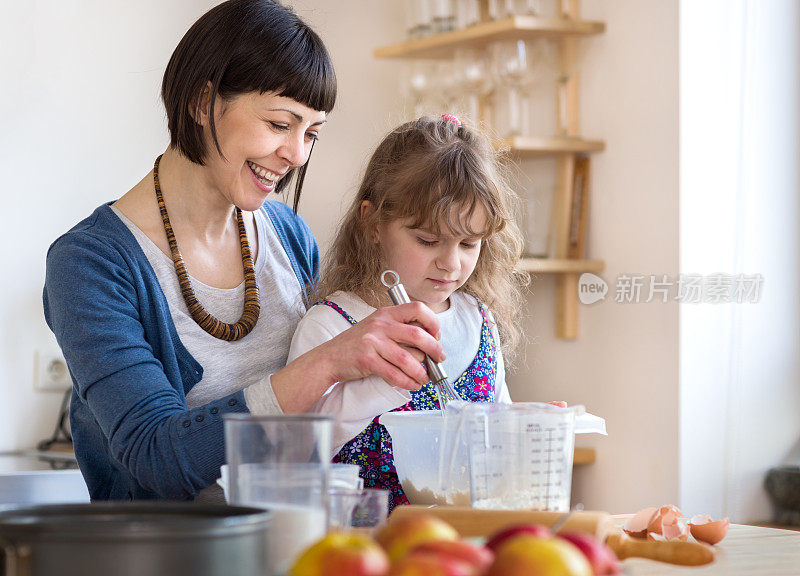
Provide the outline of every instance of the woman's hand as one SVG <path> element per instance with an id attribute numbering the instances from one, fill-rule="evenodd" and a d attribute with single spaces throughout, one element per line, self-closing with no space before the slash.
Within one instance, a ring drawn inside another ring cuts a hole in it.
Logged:
<path id="1" fill-rule="evenodd" d="M 430 380 L 422 363 L 425 353 L 438 362 L 444 361 L 444 355 L 439 341 L 439 323 L 434 313 L 421 302 L 412 303 L 378 309 L 372 314 L 348 330 L 338 335 L 320 348 L 324 348 L 331 367 L 331 382 L 344 382 L 376 375 L 392 385 L 409 390 L 417 390 Z"/>
<path id="2" fill-rule="evenodd" d="M 382 308 L 330 340 L 298 357 L 271 378 L 272 387 L 284 412 L 305 412 L 335 383 L 351 381 L 374 375 L 383 379 L 391 385 L 410 390 L 417 390 L 430 380 L 421 362 L 425 353 L 438 363 L 444 361 L 444 354 L 438 340 L 440 336 L 438 320 L 433 312 L 419 301 L 395 306 Z"/>

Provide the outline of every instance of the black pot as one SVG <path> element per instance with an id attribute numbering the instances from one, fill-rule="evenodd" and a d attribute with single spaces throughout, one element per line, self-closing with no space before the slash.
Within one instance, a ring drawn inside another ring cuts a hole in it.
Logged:
<path id="1" fill-rule="evenodd" d="M 770 469 L 765 479 L 765 487 L 775 508 L 774 521 L 779 524 L 800 526 L 800 466 L 783 466 Z"/>
<path id="2" fill-rule="evenodd" d="M 271 573 L 265 543 L 271 514 L 261 509 L 217 505 L 165 502 L 114 502 L 16 507 L 0 509 L 0 544 L 5 554 L 5 576 L 222 576 L 262 576 Z"/>

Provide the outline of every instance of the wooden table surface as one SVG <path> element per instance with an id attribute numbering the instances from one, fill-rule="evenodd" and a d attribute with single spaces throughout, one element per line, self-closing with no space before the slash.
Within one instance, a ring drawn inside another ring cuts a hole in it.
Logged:
<path id="1" fill-rule="evenodd" d="M 717 553 L 714 563 L 698 567 L 682 567 L 636 558 L 624 560 L 625 576 L 668 576 L 672 575 L 723 576 L 800 576 L 800 532 L 756 526 L 732 524 L 725 539 L 714 547 Z M 628 516 L 614 517 L 620 525 Z"/>

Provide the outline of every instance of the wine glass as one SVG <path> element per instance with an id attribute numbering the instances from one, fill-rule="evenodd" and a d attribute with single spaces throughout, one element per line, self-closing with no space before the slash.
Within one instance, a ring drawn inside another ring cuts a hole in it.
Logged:
<path id="1" fill-rule="evenodd" d="M 460 98 L 457 105 L 461 113 L 467 118 L 476 123 L 480 120 L 480 100 L 490 92 L 492 87 L 491 78 L 488 72 L 488 66 L 486 60 L 482 57 L 482 53 L 475 49 L 463 48 L 456 50 L 453 65 Z"/>
<path id="2" fill-rule="evenodd" d="M 459 29 L 463 29 L 480 23 L 480 7 L 479 0 L 457 0 L 456 9 L 456 27 Z"/>
<path id="3" fill-rule="evenodd" d="M 528 91 L 533 75 L 533 70 L 530 51 L 528 43 L 522 40 L 496 42 L 489 46 L 492 60 L 492 74 L 496 82 L 494 93 L 495 107 L 495 129 L 500 136 L 505 138 L 529 134 L 529 112 Z"/>
<path id="4" fill-rule="evenodd" d="M 419 39 L 431 35 L 431 17 L 430 6 L 427 0 L 406 0 L 405 6 L 407 35 L 409 40 Z"/>
<path id="5" fill-rule="evenodd" d="M 530 130 L 533 135 L 549 136 L 557 133 L 557 116 L 558 112 L 557 103 L 559 68 L 558 50 L 553 40 L 542 38 L 529 42 L 529 51 L 534 64 L 528 91 L 530 98 Z"/>
<path id="6" fill-rule="evenodd" d="M 556 95 L 557 124 L 556 135 L 564 137 L 570 136 L 569 132 L 568 111 L 568 95 L 570 82 L 577 76 L 583 56 L 586 50 L 586 44 L 582 42 L 573 43 L 573 56 L 570 63 L 563 56 L 563 52 L 561 58 L 554 58 L 554 67 L 557 79 Z"/>
<path id="7" fill-rule="evenodd" d="M 514 16 L 554 16 L 557 11 L 557 7 L 553 4 L 553 0 L 489 0 L 489 15 L 491 20 L 497 20 L 507 18 Z"/>
<path id="8" fill-rule="evenodd" d="M 515 0 L 489 0 L 488 7 L 488 12 L 490 20 L 499 20 L 511 17 L 515 15 Z"/>
<path id="9" fill-rule="evenodd" d="M 451 31 L 455 29 L 456 16 L 454 0 L 430 0 L 431 24 L 432 33 L 436 34 Z"/>
<path id="10" fill-rule="evenodd" d="M 436 84 L 434 95 L 438 97 L 438 107 L 434 111 L 438 114 L 440 110 L 443 113 L 452 113 L 456 112 L 457 104 L 461 95 L 460 79 L 457 71 L 452 61 L 441 61 L 436 64 L 435 73 L 433 77 Z"/>
<path id="11" fill-rule="evenodd" d="M 404 97 L 412 102 L 413 117 L 418 118 L 433 108 L 431 101 L 435 98 L 436 85 L 434 80 L 435 78 L 435 70 L 432 62 L 420 60 L 415 60 L 408 63 L 404 72 L 401 85 L 401 91 Z"/>

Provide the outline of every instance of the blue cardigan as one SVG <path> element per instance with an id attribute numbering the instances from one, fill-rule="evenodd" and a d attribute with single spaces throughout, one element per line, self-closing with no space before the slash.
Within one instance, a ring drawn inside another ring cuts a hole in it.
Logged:
<path id="1" fill-rule="evenodd" d="M 76 456 L 92 500 L 123 499 L 190 499 L 215 481 L 224 462 L 223 413 L 248 411 L 242 390 L 191 410 L 187 409 L 186 394 L 203 376 L 203 366 L 191 356 L 179 339 L 158 279 L 134 236 L 106 203 L 53 243 L 48 251 L 43 298 L 45 319 L 56 336 L 68 365 L 74 383 L 70 409 L 70 420 Z M 305 222 L 283 203 L 268 200 L 264 206 L 279 236 L 301 286 L 307 286 L 317 280 L 319 264 L 318 247 Z"/>

